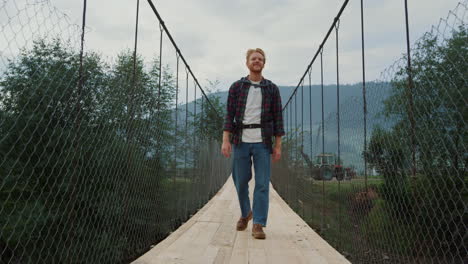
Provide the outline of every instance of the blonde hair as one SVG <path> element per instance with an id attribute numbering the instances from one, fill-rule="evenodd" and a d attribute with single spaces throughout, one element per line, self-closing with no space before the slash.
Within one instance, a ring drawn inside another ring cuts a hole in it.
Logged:
<path id="1" fill-rule="evenodd" d="M 246 55 L 246 60 L 248 63 L 249 58 L 252 54 L 256 52 L 260 53 L 263 57 L 264 59 L 264 63 L 266 62 L 266 58 L 265 53 L 262 49 L 258 48 L 254 49 L 248 49 Z"/>

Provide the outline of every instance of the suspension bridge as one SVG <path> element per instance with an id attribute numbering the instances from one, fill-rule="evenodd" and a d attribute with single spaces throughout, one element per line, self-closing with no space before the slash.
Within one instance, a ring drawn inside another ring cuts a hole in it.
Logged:
<path id="1" fill-rule="evenodd" d="M 286 203 L 271 186 L 270 205 L 269 215 L 270 219 L 267 229 L 267 239 L 263 241 L 254 239 L 250 234 L 251 224 L 250 222 L 246 231 L 240 232 L 236 231 L 234 227 L 238 218 L 239 207 L 235 188 L 231 176 L 226 183 L 216 195 L 201 209 L 173 233 L 133 263 L 289 263 L 350 263 L 341 254 L 332 247 L 307 225 Z M 249 187 L 251 197 L 253 197 L 254 182 Z"/>
<path id="2" fill-rule="evenodd" d="M 400 1 L 405 20 L 394 22 L 405 26 L 405 54 L 388 64 L 378 79 L 366 80 L 366 62 L 373 59 L 366 55 L 366 1 L 361 0 L 359 16 L 351 18 L 360 23 L 360 60 L 352 62 L 362 82 L 343 85 L 340 78 L 343 51 L 349 43 L 342 41 L 343 23 L 354 23 L 342 15 L 352 1 L 344 0 L 328 29 L 303 72 L 298 73 L 299 81 L 295 87 L 281 87 L 285 128 L 281 161 L 272 165 L 269 217 L 265 240 L 256 240 L 250 235 L 251 221 L 246 231 L 235 231 L 240 211 L 231 175 L 231 161 L 220 154 L 225 106 L 220 96 L 201 85 L 189 63 L 152 0 L 133 2 L 131 49 L 122 50 L 110 61 L 85 43 L 90 31 L 88 1 L 82 0 L 81 25 L 72 23 L 69 16 L 47 0 L 0 0 L 0 177 L 0 263 L 369 263 L 466 263 L 468 256 L 466 219 L 468 190 L 467 113 L 468 39 L 466 23 L 467 0 L 462 0 L 421 37 L 412 41 L 407 0 Z M 140 51 L 149 42 L 156 55 L 147 59 Z M 156 33 L 141 30 L 142 23 L 155 25 Z M 325 84 L 330 68 L 334 77 L 333 84 Z M 333 64 L 328 66 L 325 56 L 333 56 Z M 141 16 L 142 11 L 151 14 L 151 18 Z"/>

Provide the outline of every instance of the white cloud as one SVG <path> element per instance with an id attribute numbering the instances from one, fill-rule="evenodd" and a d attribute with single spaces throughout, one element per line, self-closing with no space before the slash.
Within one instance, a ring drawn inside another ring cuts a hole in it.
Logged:
<path id="1" fill-rule="evenodd" d="M 166 0 L 153 1 L 180 49 L 202 85 L 207 84 L 205 79 L 221 81 L 221 90 L 227 90 L 230 83 L 247 74 L 244 62 L 245 51 L 249 48 L 262 47 L 267 53 L 267 61 L 264 76 L 281 85 L 296 85 L 316 51 L 341 6 L 344 1 L 302 0 L 239 0 L 235 1 L 221 0 Z M 379 77 L 379 73 L 399 57 L 406 51 L 403 1 L 379 0 L 364 0 L 367 79 L 371 80 Z M 135 22 L 136 1 L 112 0 L 88 1 L 87 25 L 91 30 L 86 37 L 87 48 L 98 51 L 107 56 L 113 56 L 119 51 L 125 48 L 133 48 L 133 42 Z M 340 21 L 340 75 L 342 83 L 360 82 L 362 78 L 361 66 L 360 1 L 350 1 Z M 458 0 L 414 0 L 409 2 L 411 40 L 414 41 L 456 6 Z M 148 60 L 159 51 L 159 25 L 146 0 L 141 0 L 138 49 Z M 326 83 L 336 83 L 335 31 L 333 31 L 324 49 L 325 79 Z M 70 16 L 71 21 L 81 24 L 82 1 L 50 0 L 51 3 Z M 163 60 L 174 67 L 176 53 L 164 36 Z M 313 67 L 315 72 L 319 69 L 318 59 Z M 314 83 L 319 80 L 314 72 Z"/>

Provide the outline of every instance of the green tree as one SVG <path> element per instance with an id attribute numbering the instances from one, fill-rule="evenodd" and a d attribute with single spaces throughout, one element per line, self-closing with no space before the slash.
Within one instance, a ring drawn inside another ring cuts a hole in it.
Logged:
<path id="1" fill-rule="evenodd" d="M 120 53 L 111 72 L 109 91 L 111 103 L 107 105 L 112 116 L 117 116 L 117 135 L 127 142 L 126 173 L 120 174 L 125 187 L 122 205 L 124 215 L 122 229 L 126 243 L 124 247 L 126 260 L 145 249 L 148 245 L 156 242 L 158 238 L 166 235 L 170 230 L 170 217 L 167 213 L 170 202 L 165 199 L 165 190 L 162 181 L 170 176 L 169 163 L 173 156 L 172 150 L 169 146 L 173 141 L 173 122 L 171 122 L 171 104 L 175 95 L 173 77 L 168 66 L 162 68 L 161 85 L 159 87 L 159 61 L 154 58 L 147 69 L 141 56 L 137 55 L 134 62 L 134 54 L 128 50 Z"/>
<path id="2" fill-rule="evenodd" d="M 0 212 L 1 239 L 11 259 L 21 256 L 23 262 L 33 261 L 46 252 L 63 252 L 65 259 L 71 251 L 67 250 L 74 243 L 79 244 L 79 238 L 85 231 L 75 227 L 81 224 L 74 218 L 81 213 L 78 209 L 83 203 L 80 196 L 83 195 L 80 183 L 85 178 L 77 168 L 81 164 L 80 147 L 86 149 L 84 139 L 87 132 L 94 130 L 93 125 L 98 117 L 98 110 L 94 94 L 98 94 L 105 77 L 105 67 L 97 54 L 89 53 L 83 59 L 84 81 L 89 84 L 78 90 L 79 55 L 69 45 L 57 39 L 49 42 L 42 40 L 35 41 L 31 49 L 22 51 L 18 58 L 10 62 L 0 82 L 1 120 L 2 133 L 0 140 L 2 183 L 0 190 L 1 207 Z M 46 239 L 53 233 L 56 243 L 50 245 Z M 55 254 L 55 261 L 60 261 L 60 257 Z"/>
<path id="3" fill-rule="evenodd" d="M 373 128 L 372 136 L 369 143 L 368 148 L 364 155 L 370 165 L 374 167 L 379 174 L 383 176 L 384 182 L 380 189 L 380 193 L 383 199 L 385 199 L 389 214 L 393 219 L 401 224 L 407 222 L 409 217 L 412 213 L 412 207 L 409 190 L 409 180 L 408 176 L 411 169 L 411 153 L 409 147 L 409 142 L 406 135 L 402 134 L 402 131 L 397 126 L 388 131 L 380 127 Z"/>
<path id="4" fill-rule="evenodd" d="M 467 194 L 466 188 L 467 176 L 466 168 L 467 162 L 466 150 L 468 113 L 464 94 L 468 92 L 466 77 L 468 73 L 467 56 L 468 44 L 467 27 L 461 26 L 446 39 L 428 32 L 417 44 L 412 57 L 412 73 L 414 84 L 412 91 L 413 103 L 413 111 L 410 110 L 406 68 L 402 67 L 396 72 L 392 82 L 393 89 L 391 96 L 384 101 L 385 106 L 383 113 L 389 120 L 395 121 L 395 125 L 389 130 L 374 129 L 368 148 L 364 154 L 371 165 L 378 169 L 384 177 L 385 182 L 382 189 L 382 193 L 390 213 L 399 216 L 404 215 L 406 220 L 417 229 L 416 250 L 431 255 L 452 253 L 459 257 L 464 250 L 463 241 L 465 226 L 463 220 Z M 413 182 L 408 179 L 412 162 L 411 156 L 412 146 L 412 132 L 410 117 L 411 113 L 415 122 L 414 139 L 417 174 Z"/>
<path id="5" fill-rule="evenodd" d="M 166 146 L 171 139 L 171 123 L 167 118 L 173 91 L 173 82 L 169 67 L 163 70 L 161 91 L 159 95 L 159 63 L 155 59 L 146 70 L 142 57 L 137 55 L 134 68 L 134 55 L 129 51 L 121 51 L 112 67 L 103 62 L 98 54 L 90 52 L 83 55 L 83 87 L 78 86 L 79 72 L 79 53 L 59 40 L 47 41 L 38 39 L 30 50 L 24 50 L 15 60 L 10 62 L 0 81 L 0 173 L 2 181 L 0 187 L 0 241 L 1 261 L 7 262 L 15 260 L 24 263 L 34 262 L 40 257 L 58 263 L 70 260 L 81 263 L 113 263 L 125 261 L 136 256 L 170 232 L 170 216 L 166 214 L 169 206 L 164 198 L 161 181 L 168 175 L 166 163 L 171 150 Z"/>
<path id="6" fill-rule="evenodd" d="M 219 81 L 209 81 L 209 86 L 205 88 L 205 92 L 208 100 L 206 100 L 202 94 L 202 98 L 196 100 L 197 105 L 200 106 L 203 104 L 203 112 L 200 108 L 196 116 L 193 116 L 194 123 L 192 124 L 195 128 L 195 133 L 199 135 L 202 139 L 207 140 L 213 140 L 219 143 L 223 141 L 222 140 L 223 114 L 225 110 L 225 103 L 222 103 L 220 97 L 215 94 L 220 90 L 216 88 L 219 84 Z"/>

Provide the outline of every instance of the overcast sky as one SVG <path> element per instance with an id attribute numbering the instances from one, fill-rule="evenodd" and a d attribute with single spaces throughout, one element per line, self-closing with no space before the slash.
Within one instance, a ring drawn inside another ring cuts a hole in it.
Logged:
<path id="1" fill-rule="evenodd" d="M 208 80 L 219 80 L 221 84 L 218 88 L 226 91 L 232 82 L 248 74 L 245 64 L 245 53 L 247 49 L 259 47 L 265 50 L 267 58 L 264 76 L 280 85 L 296 85 L 319 46 L 344 0 L 164 0 L 153 1 L 172 35 L 202 86 L 206 86 Z M 364 0 L 366 55 L 366 80 L 376 79 L 382 71 L 406 51 L 404 15 L 404 0 Z M 97 51 L 110 58 L 123 49 L 128 48 L 132 49 L 135 24 L 136 0 L 88 0 L 86 49 Z M 353 83 L 362 81 L 361 62 L 360 0 L 351 0 L 342 16 L 339 29 L 340 83 Z M 456 7 L 458 0 L 409 0 L 410 27 L 411 41 L 415 40 L 446 16 L 448 12 Z M 140 0 L 140 19 L 138 45 L 139 52 L 148 60 L 159 52 L 159 25 L 146 0 Z M 324 48 L 324 61 L 325 83 L 336 83 L 335 33 L 333 32 Z M 81 24 L 82 0 L 50 0 L 51 4 L 69 16 L 72 23 Z M 175 65 L 175 51 L 164 36 L 163 53 L 163 64 Z M 319 64 L 314 64 L 313 69 L 313 83 L 319 83 Z M 36 0 L 18 0 L 31 2 Z"/>

